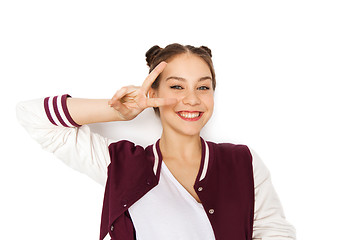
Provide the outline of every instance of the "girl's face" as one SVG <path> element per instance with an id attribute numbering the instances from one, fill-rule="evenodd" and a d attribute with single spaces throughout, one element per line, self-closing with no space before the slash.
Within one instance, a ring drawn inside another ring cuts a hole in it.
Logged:
<path id="1" fill-rule="evenodd" d="M 150 96 L 152 97 L 167 98 L 176 98 L 178 104 L 159 107 L 161 120 L 164 131 L 174 131 L 184 135 L 194 135 L 199 134 L 201 130 L 211 117 L 213 112 L 214 102 L 214 91 L 212 85 L 212 79 L 210 70 L 206 62 L 201 58 L 192 54 L 183 54 L 176 56 L 170 60 L 164 70 L 160 75 L 160 83 L 158 89 L 151 89 Z"/>

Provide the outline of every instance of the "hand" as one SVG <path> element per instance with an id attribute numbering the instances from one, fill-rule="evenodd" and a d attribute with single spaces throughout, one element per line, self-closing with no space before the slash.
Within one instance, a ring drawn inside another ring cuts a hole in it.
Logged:
<path id="1" fill-rule="evenodd" d="M 169 98 L 149 98 L 147 97 L 149 89 L 155 80 L 159 75 L 163 71 L 167 64 L 166 62 L 160 62 L 154 69 L 147 77 L 143 83 L 141 87 L 135 86 L 129 86 L 123 87 L 119 90 L 116 93 L 111 100 L 107 103 L 116 110 L 117 110 L 122 120 L 129 120 L 133 119 L 145 109 L 149 107 L 156 107 L 175 104 L 177 103 L 177 99 Z"/>

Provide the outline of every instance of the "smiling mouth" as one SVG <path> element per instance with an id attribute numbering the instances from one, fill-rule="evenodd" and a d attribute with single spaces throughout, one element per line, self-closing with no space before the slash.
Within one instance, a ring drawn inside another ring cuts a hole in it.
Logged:
<path id="1" fill-rule="evenodd" d="M 199 120 L 202 117 L 203 113 L 204 112 L 192 111 L 193 112 L 187 111 L 179 111 L 181 112 L 177 112 L 178 116 L 182 118 L 183 120 L 190 121 L 195 121 Z"/>

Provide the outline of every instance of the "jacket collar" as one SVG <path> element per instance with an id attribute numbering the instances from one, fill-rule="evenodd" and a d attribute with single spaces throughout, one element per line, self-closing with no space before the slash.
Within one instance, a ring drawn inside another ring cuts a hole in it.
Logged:
<path id="1" fill-rule="evenodd" d="M 201 137 L 202 151 L 202 155 L 200 167 L 196 180 L 196 183 L 203 180 L 206 176 L 210 161 L 208 160 L 210 159 L 209 154 L 209 147 L 207 142 Z M 162 156 L 159 145 L 160 140 L 161 139 L 157 140 L 155 144 L 153 144 L 154 163 L 153 168 L 154 173 L 159 181 L 160 174 L 162 161 Z"/>

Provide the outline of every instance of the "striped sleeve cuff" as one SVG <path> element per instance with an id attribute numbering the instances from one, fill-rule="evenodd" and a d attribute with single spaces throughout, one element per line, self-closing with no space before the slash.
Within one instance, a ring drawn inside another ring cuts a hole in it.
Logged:
<path id="1" fill-rule="evenodd" d="M 70 127 L 79 127 L 82 125 L 77 124 L 72 118 L 69 113 L 66 102 L 67 98 L 72 97 L 67 94 L 61 96 L 47 97 L 44 100 L 44 107 L 46 114 L 48 118 L 51 123 L 57 126 Z"/>

